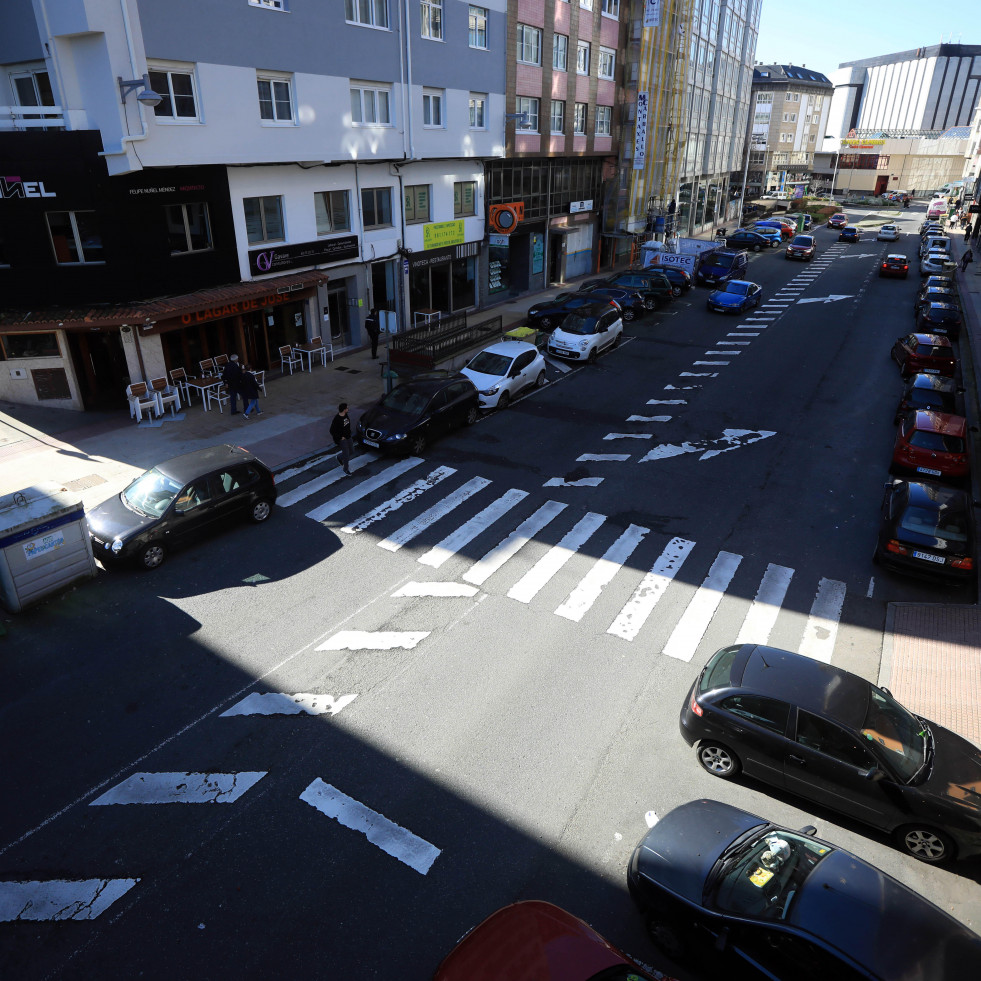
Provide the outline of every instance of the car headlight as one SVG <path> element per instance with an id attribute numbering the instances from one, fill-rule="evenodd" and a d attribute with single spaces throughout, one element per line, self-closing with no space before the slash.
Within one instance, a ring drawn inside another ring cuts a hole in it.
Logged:
<path id="1" fill-rule="evenodd" d="M 496 384 L 490 388 L 480 391 L 480 394 L 486 396 L 493 396 L 498 392 L 500 388 L 500 384 Z"/>
<path id="2" fill-rule="evenodd" d="M 114 554 L 118 554 L 123 548 L 123 543 L 120 539 L 116 538 L 111 544 L 111 546 L 108 546 Z"/>
<path id="3" fill-rule="evenodd" d="M 586 350 L 589 346 L 589 340 L 585 338 L 579 341 L 577 349 L 581 352 Z"/>
<path id="4" fill-rule="evenodd" d="M 392 434 L 389 438 L 393 440 L 404 440 L 408 436 L 403 433 L 395 433 L 397 434 Z"/>

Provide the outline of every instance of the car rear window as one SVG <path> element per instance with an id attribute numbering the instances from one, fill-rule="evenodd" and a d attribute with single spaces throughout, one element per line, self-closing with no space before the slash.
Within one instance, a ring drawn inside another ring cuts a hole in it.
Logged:
<path id="1" fill-rule="evenodd" d="M 738 654 L 742 648 L 738 645 L 720 650 L 709 660 L 699 680 L 699 691 L 703 693 L 717 688 L 728 687 L 731 683 L 732 668 Z"/>
<path id="2" fill-rule="evenodd" d="M 962 543 L 967 542 L 966 515 L 960 512 L 950 512 L 944 509 L 936 510 L 910 505 L 902 514 L 899 523 L 901 529 L 909 533 L 944 539 L 953 542 Z"/>
<path id="3" fill-rule="evenodd" d="M 909 444 L 918 448 L 937 452 L 960 453 L 964 452 L 964 441 L 960 437 L 927 431 L 916 431 L 910 437 Z"/>

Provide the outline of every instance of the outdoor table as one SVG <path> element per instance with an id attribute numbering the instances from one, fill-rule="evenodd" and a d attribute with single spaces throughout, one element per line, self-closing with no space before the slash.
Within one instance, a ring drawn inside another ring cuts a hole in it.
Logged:
<path id="1" fill-rule="evenodd" d="M 217 377 L 187 377 L 186 384 L 189 390 L 193 389 L 198 391 L 201 398 L 204 410 L 208 411 L 209 407 L 208 390 L 222 384 L 221 379 Z"/>
<path id="2" fill-rule="evenodd" d="M 305 370 L 312 371 L 313 356 L 319 353 L 321 357 L 322 365 L 326 367 L 326 345 L 322 344 L 318 345 L 308 344 L 303 345 L 292 345 L 292 351 L 301 356 L 301 363 L 303 358 L 307 358 L 307 365 Z"/>

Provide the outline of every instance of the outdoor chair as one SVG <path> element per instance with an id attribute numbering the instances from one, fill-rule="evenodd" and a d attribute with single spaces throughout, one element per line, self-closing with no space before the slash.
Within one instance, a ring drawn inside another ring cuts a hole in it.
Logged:
<path id="1" fill-rule="evenodd" d="M 279 348 L 279 352 L 281 361 L 281 370 L 283 374 L 288 366 L 291 376 L 295 366 L 300 366 L 302 371 L 302 361 L 300 357 L 294 353 L 289 345 L 284 345 Z"/>
<path id="2" fill-rule="evenodd" d="M 159 414 L 162 415 L 169 405 L 175 417 L 182 406 L 179 389 L 169 384 L 165 375 L 150 380 L 149 385 L 150 390 L 157 398 Z"/>
<path id="3" fill-rule="evenodd" d="M 329 352 L 331 363 L 334 359 L 332 342 L 329 338 L 325 343 L 321 336 L 315 336 L 310 342 L 311 347 L 323 346 L 324 350 L 322 353 L 322 362 L 325 367 L 326 365 L 326 357 L 328 352 Z"/>
<path id="4" fill-rule="evenodd" d="M 222 369 L 229 363 L 229 355 L 220 354 L 213 357 L 216 373 L 220 374 Z"/>
<path id="5" fill-rule="evenodd" d="M 181 368 L 171 369 L 169 373 L 172 385 L 180 389 L 183 396 L 183 400 L 184 404 L 189 404 L 189 388 L 187 384 L 187 377 L 185 369 Z"/>
<path id="6" fill-rule="evenodd" d="M 151 411 L 159 416 L 161 412 L 159 402 L 154 392 L 149 391 L 146 382 L 134 382 L 127 386 L 126 393 L 131 415 L 138 423 L 142 420 L 145 409 L 149 415 Z"/>
<path id="7" fill-rule="evenodd" d="M 265 370 L 261 370 L 252 372 L 258 387 L 263 397 L 266 397 L 265 380 Z"/>
<path id="8" fill-rule="evenodd" d="M 199 362 L 199 368 L 200 372 L 203 377 L 209 377 L 215 375 L 216 373 L 214 360 L 209 358 Z"/>

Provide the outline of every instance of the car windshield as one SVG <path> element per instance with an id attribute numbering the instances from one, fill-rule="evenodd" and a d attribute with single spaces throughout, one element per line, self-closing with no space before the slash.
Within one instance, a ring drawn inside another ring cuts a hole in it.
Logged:
<path id="1" fill-rule="evenodd" d="M 429 401 L 430 396 L 412 388 L 411 386 L 404 385 L 397 387 L 390 393 L 382 399 L 381 405 L 387 409 L 414 415 L 419 415 L 424 411 Z"/>
<path id="2" fill-rule="evenodd" d="M 698 682 L 699 693 L 703 693 L 717 688 L 729 686 L 732 667 L 737 654 L 741 649 L 738 645 L 719 650 L 708 662 Z"/>
<path id="3" fill-rule="evenodd" d="M 160 516 L 165 512 L 183 486 L 154 468 L 139 477 L 122 492 L 123 501 L 136 510 L 152 516 Z"/>
<path id="4" fill-rule="evenodd" d="M 732 855 L 724 856 L 710 875 L 717 883 L 714 892 L 714 904 L 718 909 L 739 915 L 785 921 L 797 894 L 807 878 L 823 858 L 832 852 L 831 848 L 803 835 L 771 827 L 763 834 L 753 839 Z"/>
<path id="5" fill-rule="evenodd" d="M 726 287 L 725 292 L 732 294 L 743 295 L 747 295 L 749 288 L 749 284 L 744 282 L 730 282 Z"/>
<path id="6" fill-rule="evenodd" d="M 924 725 L 904 707 L 884 691 L 869 685 L 869 705 L 861 731 L 862 735 L 877 746 L 880 755 L 897 771 L 904 782 L 909 782 L 920 769 L 924 761 L 926 730 Z"/>
<path id="7" fill-rule="evenodd" d="M 966 515 L 957 511 L 951 511 L 949 507 L 942 506 L 938 509 L 910 505 L 903 512 L 899 521 L 899 527 L 909 533 L 944 539 L 953 543 L 967 543 Z"/>
<path id="8" fill-rule="evenodd" d="M 506 374 L 513 360 L 505 355 L 488 351 L 482 351 L 469 362 L 467 368 L 475 372 L 489 375 L 502 376 Z"/>
<path id="9" fill-rule="evenodd" d="M 909 400 L 912 407 L 919 408 L 943 408 L 944 404 L 944 397 L 942 393 L 927 389 L 914 389 L 911 393 Z"/>
<path id="10" fill-rule="evenodd" d="M 561 328 L 563 332 L 571 334 L 582 335 L 590 335 L 595 333 L 596 323 L 596 317 L 592 316 L 586 316 L 579 314 L 569 314 L 563 322 Z"/>
<path id="11" fill-rule="evenodd" d="M 716 257 L 714 263 L 714 264 L 724 268 L 730 268 L 735 261 L 736 257 L 735 255 L 727 255 L 723 254 Z"/>
<path id="12" fill-rule="evenodd" d="M 792 244 L 796 246 L 809 247 L 813 244 L 813 238 L 810 236 L 804 236 L 800 235 L 795 237 Z"/>

